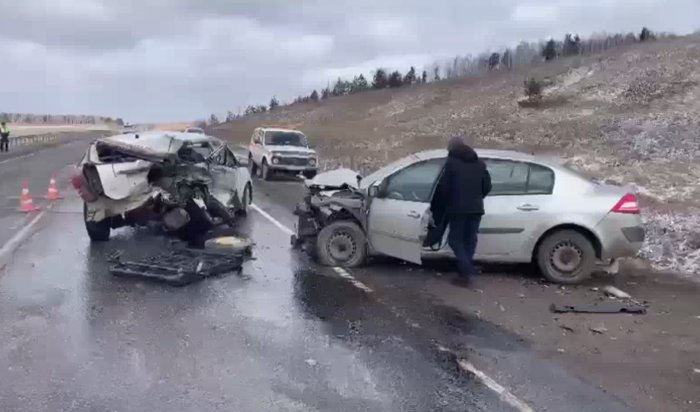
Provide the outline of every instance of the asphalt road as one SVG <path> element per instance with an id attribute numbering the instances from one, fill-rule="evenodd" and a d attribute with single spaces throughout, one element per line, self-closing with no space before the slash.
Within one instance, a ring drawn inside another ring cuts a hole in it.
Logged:
<path id="1" fill-rule="evenodd" d="M 82 225 L 81 202 L 71 193 L 46 213 L 0 274 L 0 411 L 529 411 L 629 411 L 617 398 L 576 378 L 555 363 L 537 356 L 521 339 L 488 322 L 461 316 L 427 301 L 388 290 L 397 277 L 410 276 L 408 267 L 391 262 L 364 270 L 363 277 L 378 269 L 385 275 L 367 291 L 352 274 L 318 267 L 288 247 L 288 236 L 279 226 L 293 227 L 292 207 L 303 193 L 298 182 L 255 182 L 256 203 L 266 214 L 251 211 L 236 230 L 254 239 L 256 260 L 246 263 L 242 276 L 229 275 L 180 288 L 112 277 L 107 270 L 106 257 L 117 249 L 134 258 L 171 248 L 173 243 L 147 230 L 120 229 L 107 244 L 91 245 Z M 81 157 L 83 145 L 71 144 L 1 165 L 0 195 L 13 195 L 19 185 L 14 180 L 26 177 L 42 193 L 51 173 L 60 172 L 62 188 L 66 187 L 66 166 Z M 10 237 L 28 221 L 8 207 L 0 216 L 0 229 Z"/>

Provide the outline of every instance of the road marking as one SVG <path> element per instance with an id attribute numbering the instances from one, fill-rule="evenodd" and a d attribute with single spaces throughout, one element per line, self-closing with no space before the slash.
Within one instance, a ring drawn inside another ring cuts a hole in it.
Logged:
<path id="1" fill-rule="evenodd" d="M 4 164 L 12 161 L 17 160 L 23 159 L 34 156 L 37 153 L 30 153 L 24 155 L 7 159 L 0 161 L 0 164 Z"/>
<path id="2" fill-rule="evenodd" d="M 251 204 L 250 207 L 276 226 L 281 230 L 287 234 L 291 236 L 296 233 L 290 229 L 255 204 Z"/>
<path id="3" fill-rule="evenodd" d="M 31 235 L 34 228 L 46 214 L 48 210 L 43 210 L 36 215 L 31 221 L 20 230 L 9 240 L 4 244 L 0 250 L 0 269 L 4 268 L 9 260 L 9 259 L 16 249 Z"/>
<path id="4" fill-rule="evenodd" d="M 469 362 L 460 358 L 457 362 L 458 366 L 464 371 L 472 374 L 489 389 L 497 393 L 500 399 L 516 409 L 520 412 L 536 412 L 532 408 L 486 374 L 475 367 Z M 375 291 L 358 280 L 342 267 L 333 267 L 334 271 L 342 278 L 348 280 L 351 284 L 367 293 L 371 293 Z M 294 232 L 255 204 L 251 204 L 251 208 L 259 213 L 265 218 L 284 232 L 290 235 L 296 234 Z M 408 326 L 419 329 L 420 325 L 395 310 L 391 310 L 393 314 L 403 320 Z M 438 345 L 438 350 L 454 353 L 445 347 Z"/>
<path id="5" fill-rule="evenodd" d="M 534 409 L 514 395 L 504 387 L 499 384 L 493 379 L 478 369 L 473 364 L 463 359 L 456 361 L 461 369 L 476 376 L 483 384 L 493 391 L 496 392 L 501 400 L 521 412 L 534 412 Z"/>

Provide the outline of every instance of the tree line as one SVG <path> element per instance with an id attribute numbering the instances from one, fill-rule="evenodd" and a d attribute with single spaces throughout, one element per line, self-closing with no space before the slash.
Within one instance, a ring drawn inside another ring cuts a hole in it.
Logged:
<path id="1" fill-rule="evenodd" d="M 516 67 L 529 66 L 572 56 L 593 54 L 635 43 L 650 41 L 674 36 L 666 33 L 656 33 L 645 27 L 638 33 L 624 33 L 596 35 L 584 40 L 577 34 L 568 33 L 560 40 L 552 38 L 538 42 L 522 42 L 516 47 L 493 52 L 486 52 L 476 55 L 457 56 L 449 61 L 436 62 L 419 73 L 412 65 L 404 75 L 398 70 L 390 71 L 384 68 L 377 68 L 369 80 L 362 74 L 354 76 L 352 80 L 338 78 L 333 85 L 329 85 L 319 91 L 314 89 L 309 95 L 295 97 L 291 104 L 283 104 L 274 96 L 267 105 L 250 105 L 241 113 L 228 112 L 226 121 L 231 122 L 240 117 L 274 110 L 281 106 L 314 103 L 333 97 L 355 94 L 373 90 L 404 87 L 449 79 L 453 79 L 498 70 L 511 70 Z M 209 124 L 219 123 L 218 117 L 211 115 Z"/>
<path id="2" fill-rule="evenodd" d="M 0 121 L 11 123 L 36 124 L 38 125 L 45 124 L 111 124 L 115 123 L 119 125 L 123 125 L 124 121 L 120 118 L 115 118 L 103 116 L 85 115 L 62 115 L 40 114 L 14 113 L 0 112 Z"/>

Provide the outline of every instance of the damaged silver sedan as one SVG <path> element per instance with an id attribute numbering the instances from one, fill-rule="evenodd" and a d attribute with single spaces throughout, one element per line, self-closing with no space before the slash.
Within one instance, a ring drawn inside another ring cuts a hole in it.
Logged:
<path id="1" fill-rule="evenodd" d="M 224 142 L 216 138 L 197 133 L 161 132 L 150 132 L 140 134 L 130 133 L 97 140 L 92 143 L 79 164 L 79 169 L 72 179 L 72 183 L 84 202 L 84 222 L 91 241 L 105 241 L 109 239 L 111 230 L 118 227 L 146 225 L 150 222 L 160 222 L 165 230 L 185 238 L 191 238 L 204 234 L 220 221 L 233 226 L 236 214 L 246 214 L 248 205 L 252 203 L 253 190 L 248 169 L 240 163 Z"/>
<path id="2" fill-rule="evenodd" d="M 621 187 L 592 182 L 563 165 L 560 160 L 540 157 L 512 151 L 478 150 L 479 157 L 484 161 L 492 177 L 493 189 L 485 201 L 485 212 L 478 237 L 476 259 L 480 261 L 506 263 L 535 263 L 547 279 L 558 283 L 571 284 L 579 283 L 597 269 L 614 273 L 618 258 L 633 256 L 640 250 L 645 237 L 636 196 Z M 297 206 L 297 233 L 292 239 L 293 244 L 302 247 L 325 265 L 351 267 L 363 264 L 368 256 L 388 256 L 419 264 L 428 256 L 454 256 L 446 242 L 448 229 L 444 215 L 444 201 L 434 198 L 447 154 L 446 150 L 433 150 L 414 154 L 390 164 L 363 178 L 351 170 L 343 169 L 321 174 L 306 182 L 308 189 L 304 202 Z"/>

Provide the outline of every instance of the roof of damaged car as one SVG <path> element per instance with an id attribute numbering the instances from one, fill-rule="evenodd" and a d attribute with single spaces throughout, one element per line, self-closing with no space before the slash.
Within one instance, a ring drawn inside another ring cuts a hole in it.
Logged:
<path id="1" fill-rule="evenodd" d="M 212 138 L 206 135 L 197 133 L 175 132 L 149 131 L 151 132 L 121 134 L 98 140 L 98 141 L 106 144 L 145 151 L 155 155 L 165 155 L 177 153 L 180 148 L 186 143 L 199 143 L 210 142 Z"/>

